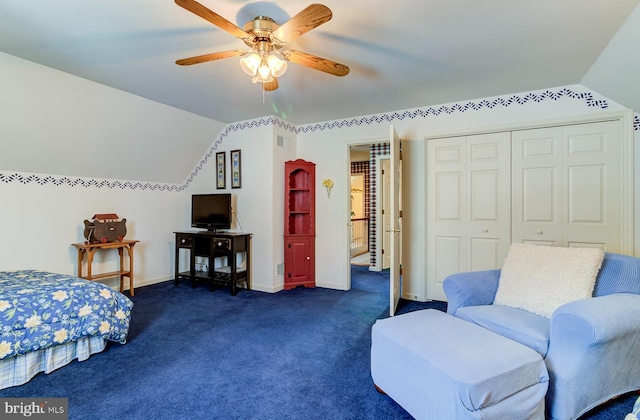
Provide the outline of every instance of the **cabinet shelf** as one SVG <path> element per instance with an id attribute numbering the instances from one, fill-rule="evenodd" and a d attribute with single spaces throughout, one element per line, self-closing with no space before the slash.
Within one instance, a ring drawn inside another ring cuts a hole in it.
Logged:
<path id="1" fill-rule="evenodd" d="M 192 232 L 175 232 L 176 237 L 175 256 L 175 285 L 179 284 L 181 280 L 190 280 L 194 287 L 198 282 L 209 283 L 212 287 L 218 285 L 231 287 L 231 295 L 237 295 L 237 283 L 246 283 L 246 288 L 250 290 L 250 242 L 251 234 L 245 233 L 194 231 Z M 189 253 L 189 270 L 179 270 L 181 249 Z M 208 270 L 196 269 L 196 257 L 207 259 Z M 237 259 L 241 257 L 245 258 L 242 263 L 238 264 Z"/>
<path id="2" fill-rule="evenodd" d="M 179 272 L 178 276 L 182 278 L 186 278 L 191 277 L 189 278 L 204 279 L 210 279 L 208 271 L 196 270 L 193 274 L 189 271 L 185 271 Z"/>

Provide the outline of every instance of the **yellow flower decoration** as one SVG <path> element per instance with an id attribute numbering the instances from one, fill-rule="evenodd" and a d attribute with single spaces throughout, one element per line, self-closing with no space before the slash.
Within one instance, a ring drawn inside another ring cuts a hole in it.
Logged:
<path id="1" fill-rule="evenodd" d="M 67 331 L 66 329 L 59 329 L 61 330 L 57 330 L 54 334 L 54 341 L 58 343 L 62 343 L 65 342 L 68 336 Z"/>
<path id="2" fill-rule="evenodd" d="M 92 313 L 92 309 L 87 303 L 86 305 L 85 305 L 79 310 L 78 315 L 82 317 L 85 316 L 86 316 Z"/>
<path id="3" fill-rule="evenodd" d="M 332 189 L 334 185 L 334 181 L 329 178 L 327 178 L 322 181 L 322 184 L 326 189 L 328 197 L 330 198 L 331 192 Z"/>
<path id="4" fill-rule="evenodd" d="M 40 316 L 34 314 L 31 317 L 27 318 L 24 324 L 25 328 L 33 328 L 38 326 L 42 324 L 42 320 Z"/>
<path id="5" fill-rule="evenodd" d="M 0 358 L 3 358 L 12 352 L 12 344 L 6 341 L 2 341 L 0 344 Z"/>
<path id="6" fill-rule="evenodd" d="M 60 291 L 60 290 L 53 293 L 53 299 L 58 301 L 61 302 L 62 302 L 69 297 L 66 291 Z"/>

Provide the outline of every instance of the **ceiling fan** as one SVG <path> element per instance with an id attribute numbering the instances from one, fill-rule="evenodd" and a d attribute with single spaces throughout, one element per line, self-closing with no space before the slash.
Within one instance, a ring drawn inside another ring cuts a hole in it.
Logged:
<path id="1" fill-rule="evenodd" d="M 241 67 L 251 77 L 254 83 L 261 83 L 264 91 L 272 91 L 278 89 L 278 79 L 286 70 L 288 61 L 338 76 L 346 76 L 350 70 L 348 66 L 304 52 L 288 49 L 280 51 L 288 43 L 331 19 L 332 13 L 330 9 L 320 4 L 312 4 L 284 23 L 280 25 L 267 16 L 258 16 L 245 24 L 242 29 L 194 0 L 175 0 L 176 4 L 204 19 L 242 40 L 252 50 L 231 50 L 208 54 L 177 60 L 176 65 L 192 65 L 237 56 L 241 57 Z"/>

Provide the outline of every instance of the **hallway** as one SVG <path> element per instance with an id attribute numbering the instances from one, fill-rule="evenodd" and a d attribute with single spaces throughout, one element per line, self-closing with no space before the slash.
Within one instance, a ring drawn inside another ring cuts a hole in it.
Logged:
<path id="1" fill-rule="evenodd" d="M 356 265 L 362 266 L 366 266 L 370 265 L 370 254 L 371 253 L 368 252 L 361 254 L 355 256 L 351 258 L 351 264 Z"/>

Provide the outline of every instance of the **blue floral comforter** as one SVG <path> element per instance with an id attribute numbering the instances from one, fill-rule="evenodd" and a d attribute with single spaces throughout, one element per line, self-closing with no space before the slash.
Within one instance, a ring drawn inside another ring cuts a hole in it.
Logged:
<path id="1" fill-rule="evenodd" d="M 102 284 L 71 276 L 33 270 L 0 272 L 0 359 L 2 359 L 72 341 L 88 336 L 101 336 L 108 340 L 125 343 L 128 332 L 133 302 L 124 295 Z"/>

